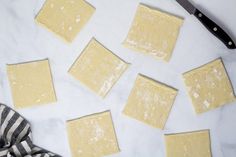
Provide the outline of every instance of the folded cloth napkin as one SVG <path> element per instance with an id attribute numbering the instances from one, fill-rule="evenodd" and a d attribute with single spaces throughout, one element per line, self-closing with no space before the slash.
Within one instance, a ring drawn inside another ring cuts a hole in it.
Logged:
<path id="1" fill-rule="evenodd" d="M 20 115 L 20 114 L 13 110 L 9 107 L 5 105 L 0 103 L 0 157 L 62 157 L 58 155 L 48 151 L 33 144 L 31 134 L 31 130 L 29 122 Z"/>

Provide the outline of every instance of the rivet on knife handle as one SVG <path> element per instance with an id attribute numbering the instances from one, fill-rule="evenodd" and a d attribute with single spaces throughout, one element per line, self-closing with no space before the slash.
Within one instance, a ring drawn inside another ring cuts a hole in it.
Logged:
<path id="1" fill-rule="evenodd" d="M 234 43 L 227 33 L 220 27 L 214 22 L 211 20 L 200 11 L 197 8 L 194 13 L 195 17 L 197 17 L 206 28 L 219 39 L 230 49 L 235 49 L 236 47 Z"/>

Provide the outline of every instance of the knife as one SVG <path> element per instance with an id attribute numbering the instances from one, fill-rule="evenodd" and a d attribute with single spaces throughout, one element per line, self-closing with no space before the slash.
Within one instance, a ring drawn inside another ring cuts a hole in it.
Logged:
<path id="1" fill-rule="evenodd" d="M 231 49 L 235 49 L 236 48 L 235 44 L 228 34 L 220 27 L 214 22 L 205 15 L 192 4 L 187 0 L 176 0 L 181 6 L 191 14 L 193 14 L 207 29 L 219 39 L 225 44 L 227 48 Z"/>

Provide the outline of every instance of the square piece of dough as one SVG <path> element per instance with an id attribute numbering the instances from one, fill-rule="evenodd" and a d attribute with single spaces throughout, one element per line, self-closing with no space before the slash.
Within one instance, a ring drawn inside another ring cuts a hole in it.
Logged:
<path id="1" fill-rule="evenodd" d="M 106 112 L 95 114 L 88 116 L 83 117 L 75 120 L 68 121 L 67 123 L 67 127 L 68 135 L 71 151 L 73 157 L 100 157 L 116 153 L 120 151 L 119 148 L 116 137 L 110 112 L 106 110 Z"/>
<path id="2" fill-rule="evenodd" d="M 72 41 L 88 21 L 96 9 L 83 0 L 46 0 L 46 1 L 36 18 L 36 21 L 58 35 L 68 42 L 72 42 Z"/>
<path id="3" fill-rule="evenodd" d="M 103 97 L 107 94 L 112 87 L 122 74 L 127 68 L 128 64 L 115 55 L 109 50 L 107 49 L 97 41 L 94 39 L 92 39 L 83 51 L 82 53 L 72 66 L 69 71 L 70 74 L 100 96 Z"/>
<path id="4" fill-rule="evenodd" d="M 233 89 L 227 74 L 225 68 L 221 59 L 218 59 L 191 71 L 187 72 L 183 75 L 184 81 L 189 95 L 192 101 L 192 103 L 195 109 L 196 113 L 202 113 L 218 107 L 231 102 L 235 100 L 235 96 L 233 92 Z"/>
<path id="5" fill-rule="evenodd" d="M 166 149 L 166 151 L 167 157 L 211 157 L 211 148 L 209 131 L 207 130 L 203 130 L 205 131 L 201 131 L 182 133 L 165 135 Z"/>
<path id="6" fill-rule="evenodd" d="M 144 5 L 139 5 L 134 19 L 132 25 L 126 38 L 123 44 L 127 47 L 136 51 L 139 51 L 153 56 L 157 58 L 165 61 L 169 61 L 170 58 L 176 42 L 179 32 L 181 26 L 182 26 L 183 21 L 184 20 L 179 18 L 157 10 L 148 7 Z"/>
<path id="7" fill-rule="evenodd" d="M 142 75 L 138 75 L 135 82 L 134 86 L 129 96 L 128 101 L 124 109 L 123 113 L 128 116 L 136 119 L 152 126 L 158 128 L 163 129 L 167 120 L 170 111 L 174 102 L 175 98 L 177 94 L 177 90 L 173 88 L 163 84 L 155 81 Z"/>
<path id="8" fill-rule="evenodd" d="M 11 89 L 14 104 L 16 108 L 23 108 L 38 104 L 44 104 L 54 102 L 56 101 L 56 97 L 55 94 L 54 89 L 49 62 L 48 60 L 40 60 L 42 61 L 37 61 L 15 64 L 7 65 L 7 71 Z"/>

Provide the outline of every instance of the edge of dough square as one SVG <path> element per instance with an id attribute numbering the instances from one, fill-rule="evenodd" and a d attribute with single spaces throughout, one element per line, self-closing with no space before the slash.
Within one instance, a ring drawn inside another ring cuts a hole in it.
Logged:
<path id="1" fill-rule="evenodd" d="M 156 128 L 163 129 L 165 125 L 169 115 L 171 109 L 178 91 L 175 89 L 162 83 L 156 81 L 143 75 L 139 74 L 137 77 L 128 99 L 127 103 L 123 111 L 123 114 L 138 120 Z"/>
<path id="2" fill-rule="evenodd" d="M 133 50 L 139 52 L 153 56 L 158 59 L 164 60 L 165 61 L 169 61 L 171 57 L 173 51 L 179 34 L 180 28 L 183 23 L 183 19 L 178 17 L 158 10 L 143 4 L 139 4 L 134 18 L 130 29 L 126 38 L 123 43 L 124 46 Z"/>
<path id="3" fill-rule="evenodd" d="M 230 81 L 222 60 L 220 58 L 199 67 L 183 74 L 183 77 L 186 88 L 195 110 L 197 114 L 209 111 L 210 110 L 219 107 L 236 100 L 231 82 Z"/>
<path id="4" fill-rule="evenodd" d="M 73 40 L 77 35 L 83 28 L 89 20 L 95 11 L 94 7 L 84 0 L 46 0 L 44 4 L 35 19 L 36 22 L 41 25 L 48 29 L 50 31 L 56 34 L 63 39 L 68 42 L 72 42 Z"/>
<path id="5" fill-rule="evenodd" d="M 200 131 L 188 132 L 173 134 L 166 134 L 165 136 L 166 152 L 166 156 L 169 157 L 211 157 L 211 146 L 209 130 L 202 130 Z"/>
<path id="6" fill-rule="evenodd" d="M 73 120 L 68 121 L 67 124 L 67 129 L 70 146 L 72 154 L 73 157 L 97 157 L 109 155 L 120 152 L 114 128 L 110 111 L 105 111 L 105 112 L 93 114 L 80 118 Z"/>
<path id="7" fill-rule="evenodd" d="M 44 60 L 40 60 L 14 64 L 8 64 L 7 67 L 7 72 L 12 94 L 14 104 L 16 108 L 22 108 L 29 107 L 35 105 L 44 104 L 49 103 L 56 102 L 56 97 L 54 89 L 52 77 L 49 63 L 48 59 Z"/>
<path id="8" fill-rule="evenodd" d="M 81 82 L 91 90 L 93 91 L 103 98 L 105 97 L 113 86 L 118 80 L 126 69 L 127 69 L 129 64 L 124 61 L 109 50 L 106 48 L 100 43 L 95 39 L 93 38 L 85 48 L 80 55 L 73 64 L 69 70 L 69 73 L 75 78 Z"/>

